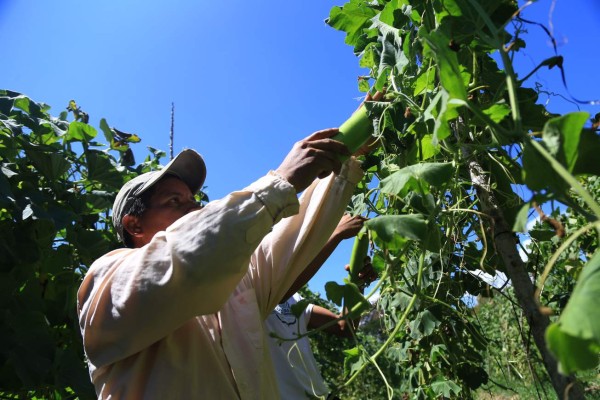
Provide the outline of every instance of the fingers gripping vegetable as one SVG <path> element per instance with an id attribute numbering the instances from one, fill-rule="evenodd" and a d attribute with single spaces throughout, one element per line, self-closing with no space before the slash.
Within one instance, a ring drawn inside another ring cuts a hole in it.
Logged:
<path id="1" fill-rule="evenodd" d="M 351 255 L 350 259 L 349 268 L 350 278 L 351 282 L 356 283 L 360 283 L 359 273 L 365 265 L 365 259 L 367 256 L 369 248 L 369 236 L 368 231 L 364 226 L 359 232 L 355 238 Z"/>
<path id="2" fill-rule="evenodd" d="M 347 146 L 351 153 L 355 153 L 369 138 L 373 131 L 373 127 L 371 119 L 369 117 L 365 106 L 363 105 L 348 119 L 339 127 L 339 133 L 332 138 L 342 142 Z"/>

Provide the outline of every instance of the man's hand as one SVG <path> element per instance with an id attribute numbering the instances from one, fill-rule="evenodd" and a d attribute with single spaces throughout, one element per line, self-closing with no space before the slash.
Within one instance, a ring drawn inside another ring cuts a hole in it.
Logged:
<path id="1" fill-rule="evenodd" d="M 344 144 L 331 138 L 338 133 L 338 128 L 331 128 L 316 132 L 295 144 L 282 163 L 275 172 L 280 175 L 295 187 L 298 193 L 308 187 L 315 178 L 323 178 L 327 176 L 332 172 L 339 173 L 342 164 L 340 160 L 340 156 L 350 156 L 350 152 Z"/>
<path id="2" fill-rule="evenodd" d="M 341 219 L 333 233 L 331 238 L 335 237 L 341 240 L 339 241 L 351 238 L 357 235 L 360 230 L 363 226 L 367 218 L 363 217 L 359 215 L 355 216 L 351 216 L 350 214 L 344 214 Z"/>
<path id="3" fill-rule="evenodd" d="M 360 281 L 359 288 L 361 291 L 368 286 L 378 278 L 378 275 L 373 266 L 370 257 L 365 257 L 363 269 L 358 273 L 358 277 Z M 345 270 L 349 272 L 349 265 L 345 265 Z"/>

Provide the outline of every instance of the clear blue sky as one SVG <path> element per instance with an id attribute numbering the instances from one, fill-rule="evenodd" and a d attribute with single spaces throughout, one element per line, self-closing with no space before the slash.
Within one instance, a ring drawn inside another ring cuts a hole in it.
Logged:
<path id="1" fill-rule="evenodd" d="M 52 106 L 51 112 L 57 116 L 73 98 L 91 116 L 90 123 L 97 128 L 100 117 L 119 130 L 137 133 L 143 140 L 134 150 L 138 162 L 146 155 L 146 145 L 168 151 L 171 102 L 175 103 L 175 152 L 187 147 L 198 149 L 208 164 L 207 192 L 213 200 L 245 186 L 279 164 L 294 142 L 316 130 L 340 125 L 358 105 L 357 75 L 362 74 L 351 48 L 344 44 L 344 35 L 323 23 L 333 5 L 342 5 L 344 1 L 212 1 L 174 0 L 158 2 L 135 0 L 90 2 L 60 0 L 36 1 L 0 0 L 0 36 L 3 40 L 0 68 L 0 87 L 20 92 Z M 598 36 L 597 21 L 600 10 L 598 0 L 557 0 L 551 18 L 560 53 L 565 56 L 565 66 L 570 92 L 580 99 L 600 99 Z M 541 29 L 532 26 L 517 67 L 522 76 L 553 52 Z M 325 281 L 342 281 L 352 242 L 346 241 L 311 282 L 310 288 L 322 292 Z M 538 73 L 534 79 L 555 93 L 566 94 L 556 69 Z M 548 24 L 551 1 L 541 0 L 525 10 L 524 17 Z M 554 112 L 574 111 L 578 108 L 557 98 L 543 99 Z M 600 111 L 599 106 L 580 106 L 593 115 Z"/>

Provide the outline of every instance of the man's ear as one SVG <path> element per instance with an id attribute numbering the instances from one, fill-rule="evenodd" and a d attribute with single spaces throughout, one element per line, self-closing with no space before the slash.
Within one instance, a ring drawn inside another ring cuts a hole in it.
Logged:
<path id="1" fill-rule="evenodd" d="M 127 214 L 123 217 L 122 221 L 124 230 L 128 232 L 132 237 L 140 237 L 143 232 L 139 217 Z"/>

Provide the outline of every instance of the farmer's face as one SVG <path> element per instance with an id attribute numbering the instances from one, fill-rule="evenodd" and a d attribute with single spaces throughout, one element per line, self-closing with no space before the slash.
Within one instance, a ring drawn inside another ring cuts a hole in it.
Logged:
<path id="1" fill-rule="evenodd" d="M 186 184 L 177 177 L 168 176 L 158 182 L 150 199 L 148 207 L 138 221 L 141 236 L 137 236 L 141 239 L 142 245 L 148 243 L 157 232 L 163 231 L 178 219 L 190 212 L 201 208 L 195 200 L 194 196 Z"/>

